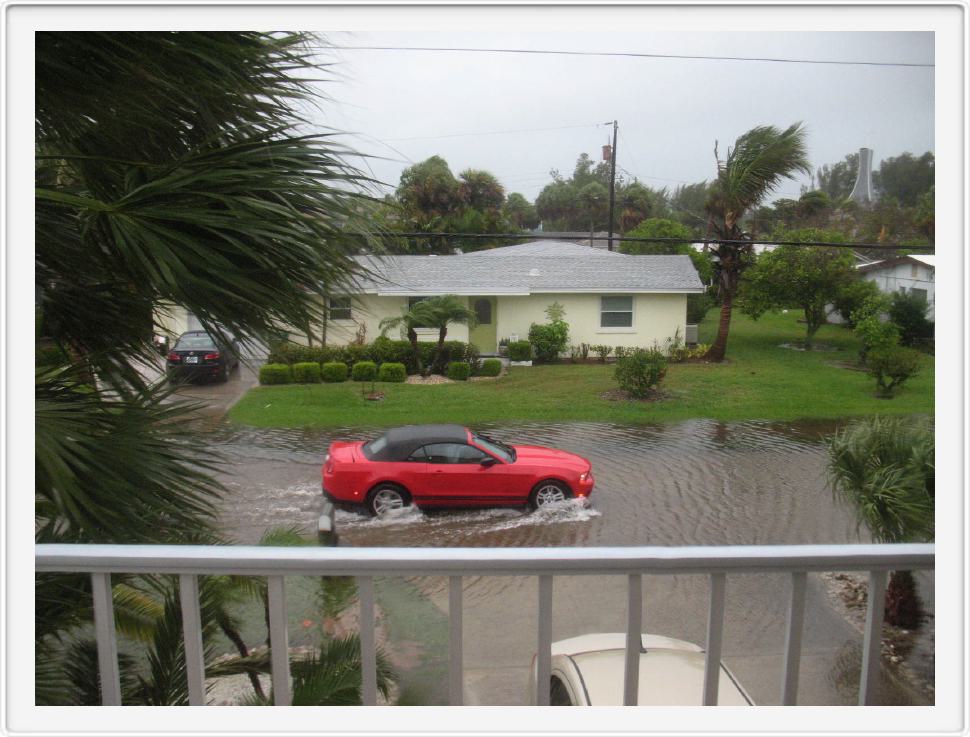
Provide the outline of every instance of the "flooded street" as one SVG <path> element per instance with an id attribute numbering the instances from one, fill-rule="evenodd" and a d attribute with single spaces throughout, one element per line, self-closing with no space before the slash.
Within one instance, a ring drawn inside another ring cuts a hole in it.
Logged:
<path id="1" fill-rule="evenodd" d="M 699 420 L 650 428 L 592 423 L 538 424 L 479 428 L 506 442 L 552 445 L 590 458 L 597 481 L 589 508 L 571 504 L 563 509 L 533 514 L 508 509 L 425 513 L 413 509 L 395 519 L 377 521 L 360 514 L 337 512 L 341 546 L 509 546 L 748 545 L 869 542 L 864 532 L 857 532 L 853 512 L 834 499 L 826 484 L 824 438 L 836 428 L 830 423 L 725 423 Z M 287 526 L 314 535 L 321 505 L 320 464 L 330 440 L 371 437 L 375 432 L 269 430 L 221 425 L 204 436 L 233 470 L 222 479 L 230 491 L 221 514 L 222 530 L 238 543 L 256 543 L 267 528 Z M 528 669 L 536 644 L 537 580 L 525 577 L 470 577 L 465 580 L 465 631 L 466 703 L 525 704 Z M 723 658 L 759 704 L 778 704 L 789 580 L 785 576 L 753 574 L 728 576 Z M 441 681 L 447 662 L 447 581 L 436 578 L 378 581 L 378 596 L 392 644 L 408 652 L 414 676 L 404 679 L 421 703 L 445 703 L 447 688 Z M 810 574 L 799 697 L 801 704 L 852 704 L 856 700 L 862 633 L 839 611 L 821 578 Z M 626 617 L 626 582 L 623 576 L 556 577 L 554 587 L 553 639 L 591 632 L 623 631 Z M 709 584 L 706 576 L 645 576 L 643 630 L 704 644 Z M 886 671 L 880 701 L 889 704 L 932 703 Z"/>

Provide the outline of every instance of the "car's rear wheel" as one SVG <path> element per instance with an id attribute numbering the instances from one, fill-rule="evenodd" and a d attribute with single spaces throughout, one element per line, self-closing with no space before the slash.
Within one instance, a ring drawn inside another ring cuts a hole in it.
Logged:
<path id="1" fill-rule="evenodd" d="M 388 513 L 410 506 L 411 502 L 409 495 L 403 488 L 394 484 L 387 483 L 376 486 L 367 496 L 367 508 L 373 516 L 379 517 Z"/>
<path id="2" fill-rule="evenodd" d="M 536 485 L 531 492 L 529 499 L 529 505 L 534 509 L 539 509 L 552 504 L 561 503 L 572 497 L 572 494 L 568 487 L 561 482 L 552 480 L 545 480 Z"/>

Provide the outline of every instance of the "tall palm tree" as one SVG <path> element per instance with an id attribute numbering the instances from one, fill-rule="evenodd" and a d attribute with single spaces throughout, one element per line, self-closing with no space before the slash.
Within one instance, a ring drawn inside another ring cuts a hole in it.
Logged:
<path id="1" fill-rule="evenodd" d="M 806 154 L 804 128 L 800 122 L 781 131 L 773 126 L 758 126 L 740 136 L 723 161 L 718 156 L 716 144 L 717 178 L 711 186 L 705 206 L 708 216 L 708 233 L 718 239 L 737 242 L 717 244 L 716 250 L 721 310 L 717 336 L 706 355 L 707 360 L 719 362 L 725 358 L 733 304 L 738 288 L 742 272 L 751 261 L 752 245 L 750 234 L 743 230 L 741 222 L 747 212 L 761 203 L 783 179 L 790 178 L 797 172 L 812 173 Z"/>
<path id="2" fill-rule="evenodd" d="M 315 60 L 320 42 L 309 35 L 247 32 L 43 32 L 35 36 L 35 242 L 35 278 L 44 340 L 59 347 L 57 360 L 36 371 L 36 540 L 43 542 L 162 543 L 212 541 L 215 504 L 223 488 L 210 477 L 219 460 L 182 437 L 192 406 L 170 402 L 167 389 L 146 379 L 142 367 L 155 361 L 153 311 L 161 304 L 176 304 L 195 314 L 209 331 L 250 343 L 272 333 L 276 325 L 319 325 L 323 306 L 316 293 L 352 284 L 359 270 L 353 257 L 366 230 L 359 217 L 367 180 L 342 161 L 347 152 L 329 136 L 302 133 L 308 103 L 318 103 L 311 80 L 327 73 Z M 52 645 L 90 621 L 90 585 L 77 577 L 37 576 L 36 652 L 60 659 L 65 653 Z M 153 694 L 178 696 L 162 687 Z"/>
<path id="3" fill-rule="evenodd" d="M 856 512 L 858 523 L 867 527 L 876 541 L 889 543 L 932 541 L 934 534 L 935 486 L 935 445 L 932 423 L 909 419 L 873 417 L 856 423 L 835 434 L 829 441 L 829 473 L 833 489 L 852 505 Z M 893 571 L 886 594 L 886 622 L 912 629 L 919 624 L 919 606 L 912 574 L 907 571 Z"/>

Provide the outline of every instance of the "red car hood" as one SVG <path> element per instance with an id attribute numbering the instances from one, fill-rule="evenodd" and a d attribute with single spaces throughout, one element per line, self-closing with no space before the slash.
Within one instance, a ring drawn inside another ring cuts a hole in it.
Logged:
<path id="1" fill-rule="evenodd" d="M 591 466 L 590 462 L 581 456 L 565 451 L 540 446 L 524 445 L 513 445 L 516 452 L 516 463 L 547 464 L 552 466 L 573 468 L 581 472 L 588 470 Z"/>

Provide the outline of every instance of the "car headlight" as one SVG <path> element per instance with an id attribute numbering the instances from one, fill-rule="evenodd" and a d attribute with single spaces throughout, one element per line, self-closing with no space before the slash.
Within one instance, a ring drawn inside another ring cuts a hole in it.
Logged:
<path id="1" fill-rule="evenodd" d="M 588 472 L 581 473 L 579 477 L 580 481 L 586 482 L 590 477 L 591 471 L 586 471 Z"/>

